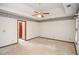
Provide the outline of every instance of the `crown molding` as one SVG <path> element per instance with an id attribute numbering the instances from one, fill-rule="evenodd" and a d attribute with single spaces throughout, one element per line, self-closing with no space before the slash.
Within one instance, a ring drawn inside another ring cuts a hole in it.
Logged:
<path id="1" fill-rule="evenodd" d="M 12 12 L 8 11 L 7 11 L 0 9 L 0 16 L 5 17 L 17 19 L 20 19 L 25 20 L 39 22 L 36 20 L 31 18 L 26 16 L 26 17 Z"/>
<path id="2" fill-rule="evenodd" d="M 0 16 L 5 17 L 12 18 L 25 20 L 29 21 L 40 22 L 44 22 L 53 21 L 66 20 L 71 20 L 72 19 L 73 21 L 74 16 L 70 16 L 60 17 L 53 18 L 42 20 L 36 20 L 29 17 L 24 17 L 26 16 L 19 15 L 15 13 L 13 13 L 9 11 L 7 11 L 0 9 Z"/>
<path id="3" fill-rule="evenodd" d="M 60 17 L 52 18 L 44 20 L 40 20 L 39 22 L 43 22 L 54 21 L 65 20 L 74 20 L 74 16 L 63 16 L 65 17 Z"/>

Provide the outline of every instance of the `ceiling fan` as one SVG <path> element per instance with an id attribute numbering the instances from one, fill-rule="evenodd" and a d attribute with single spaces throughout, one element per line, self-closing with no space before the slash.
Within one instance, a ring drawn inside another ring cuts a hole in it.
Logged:
<path id="1" fill-rule="evenodd" d="M 41 9 L 43 8 L 41 8 L 35 11 L 32 12 L 36 13 L 31 16 L 36 16 L 40 18 L 42 18 L 46 15 L 51 14 L 49 12 L 45 12 Z M 40 3 L 39 6 L 40 8 Z"/>

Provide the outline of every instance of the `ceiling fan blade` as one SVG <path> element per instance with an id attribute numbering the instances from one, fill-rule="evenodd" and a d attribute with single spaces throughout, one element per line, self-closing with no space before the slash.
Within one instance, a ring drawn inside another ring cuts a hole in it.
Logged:
<path id="1" fill-rule="evenodd" d="M 48 13 L 42 13 L 45 14 L 50 14 Z"/>
<path id="2" fill-rule="evenodd" d="M 42 19 L 44 16 L 45 15 L 42 15 Z"/>
<path id="3" fill-rule="evenodd" d="M 35 13 L 39 13 L 40 12 L 34 11 Z"/>
<path id="4" fill-rule="evenodd" d="M 31 16 L 36 16 L 38 14 L 35 14 Z"/>

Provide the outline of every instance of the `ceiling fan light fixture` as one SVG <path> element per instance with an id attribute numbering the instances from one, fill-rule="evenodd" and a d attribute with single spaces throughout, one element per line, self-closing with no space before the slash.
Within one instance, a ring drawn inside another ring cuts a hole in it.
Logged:
<path id="1" fill-rule="evenodd" d="M 41 18 L 43 17 L 39 14 L 39 15 L 36 16 L 40 18 Z"/>
<path id="2" fill-rule="evenodd" d="M 42 12 L 44 11 L 40 6 L 40 2 L 39 5 L 39 9 L 33 12 L 36 13 L 31 16 L 35 16 L 39 18 L 43 18 L 45 14 L 46 15 L 50 13 L 48 12 Z"/>

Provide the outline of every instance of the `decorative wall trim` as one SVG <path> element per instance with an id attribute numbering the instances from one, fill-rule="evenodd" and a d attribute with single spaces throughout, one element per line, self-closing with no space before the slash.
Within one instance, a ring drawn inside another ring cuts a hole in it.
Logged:
<path id="1" fill-rule="evenodd" d="M 29 38 L 31 39 L 26 39 L 26 41 L 28 41 L 36 38 L 40 38 L 40 36 L 36 36 L 38 37 Z"/>
<path id="2" fill-rule="evenodd" d="M 61 40 L 50 38 L 38 36 L 37 37 L 31 38 L 27 40 L 25 41 L 27 41 L 38 38 L 42 38 L 46 39 L 53 40 L 64 42 L 71 43 L 75 43 L 73 42 L 72 42 Z"/>
<path id="3" fill-rule="evenodd" d="M 74 17 L 76 16 L 64 16 L 66 17 L 61 17 L 51 18 L 43 20 L 35 20 L 38 22 L 48 22 L 55 21 L 66 20 L 75 20 Z"/>
<path id="4" fill-rule="evenodd" d="M 74 42 L 74 46 L 76 55 L 78 55 L 76 45 Z"/>
<path id="5" fill-rule="evenodd" d="M 38 21 L 29 17 L 26 17 L 12 12 L 8 11 L 7 11 L 0 9 L 0 16 L 5 17 L 17 19 L 20 19 L 25 20 L 38 22 Z"/>
<path id="6" fill-rule="evenodd" d="M 15 43 L 14 43 L 7 45 L 0 47 L 1 48 L 2 48 L 6 47 L 11 46 L 19 43 L 17 42 Z"/>
<path id="7" fill-rule="evenodd" d="M 49 22 L 54 21 L 66 20 L 74 20 L 74 16 L 67 16 L 63 17 L 60 17 L 52 18 L 44 20 L 40 20 L 39 22 L 48 22 L 51 21 Z"/>
<path id="8" fill-rule="evenodd" d="M 53 40 L 64 42 L 71 43 L 75 43 L 73 42 L 72 42 L 61 40 L 51 38 L 43 37 L 39 37 L 41 38 Z"/>
<path id="9" fill-rule="evenodd" d="M 5 17 L 12 18 L 25 20 L 29 21 L 40 22 L 42 22 L 53 21 L 66 20 L 72 20 L 70 19 L 75 20 L 73 18 L 76 16 L 71 16 L 59 17 L 47 19 L 43 20 L 39 20 L 33 19 L 32 18 L 23 16 L 9 11 L 7 11 L 0 9 L 0 16 Z"/>

